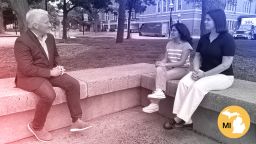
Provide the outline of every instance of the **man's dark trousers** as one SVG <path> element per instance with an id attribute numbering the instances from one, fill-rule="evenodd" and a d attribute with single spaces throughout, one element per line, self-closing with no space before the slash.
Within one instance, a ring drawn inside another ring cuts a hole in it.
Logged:
<path id="1" fill-rule="evenodd" d="M 47 115 L 49 111 L 56 96 L 53 86 L 55 87 L 59 87 L 65 90 L 67 101 L 68 108 L 69 108 L 72 119 L 74 123 L 77 119 L 82 117 L 82 112 L 80 104 L 80 86 L 78 81 L 67 74 L 62 74 L 64 75 L 56 77 L 52 77 L 49 79 L 45 79 L 45 80 L 39 88 L 33 91 L 33 92 L 39 96 L 39 100 L 37 105 L 33 122 L 33 129 L 38 130 L 42 129 L 45 123 Z"/>

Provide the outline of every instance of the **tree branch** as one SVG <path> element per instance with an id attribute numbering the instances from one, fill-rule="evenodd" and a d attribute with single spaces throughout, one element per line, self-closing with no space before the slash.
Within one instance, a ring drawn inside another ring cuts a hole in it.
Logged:
<path id="1" fill-rule="evenodd" d="M 77 8 L 77 5 L 73 5 L 72 7 L 67 10 L 67 12 L 69 12 L 75 8 L 76 6 Z"/>

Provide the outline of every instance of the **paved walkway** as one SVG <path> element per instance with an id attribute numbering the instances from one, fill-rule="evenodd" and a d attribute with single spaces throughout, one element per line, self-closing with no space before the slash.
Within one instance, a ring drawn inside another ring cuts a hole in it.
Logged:
<path id="1" fill-rule="evenodd" d="M 80 133 L 70 133 L 68 128 L 65 128 L 57 130 L 51 133 L 54 135 L 55 139 L 48 143 L 55 144 L 219 144 L 212 140 L 198 134 L 190 130 L 164 130 L 162 127 L 163 122 L 167 119 L 157 114 L 146 114 L 141 111 L 141 107 L 137 107 L 117 113 L 105 116 L 87 122 L 93 126 L 92 128 Z M 30 137 L 13 143 L 11 144 L 35 144 L 39 143 L 34 137 Z"/>
<path id="2" fill-rule="evenodd" d="M 0 33 L 0 37 L 18 37 L 20 34 L 18 31 L 16 35 L 16 32 L 3 32 L 5 33 Z"/>
<path id="3" fill-rule="evenodd" d="M 69 36 L 74 37 L 111 37 L 116 38 L 117 32 L 96 32 L 98 33 L 92 32 L 86 32 L 85 31 L 84 36 L 82 32 L 71 32 L 70 31 Z M 168 39 L 168 37 L 157 37 L 143 36 L 139 36 L 139 33 L 131 33 L 131 38 L 134 39 Z M 201 37 L 197 36 L 191 36 L 195 39 L 199 39 Z M 124 32 L 124 38 L 128 37 L 127 36 L 127 32 Z"/>

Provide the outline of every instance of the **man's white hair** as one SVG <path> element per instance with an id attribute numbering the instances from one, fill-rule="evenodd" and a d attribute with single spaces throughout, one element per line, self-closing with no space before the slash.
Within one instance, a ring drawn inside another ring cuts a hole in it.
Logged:
<path id="1" fill-rule="evenodd" d="M 46 15 L 48 15 L 48 12 L 42 9 L 32 9 L 28 11 L 26 15 L 26 20 L 28 27 L 29 28 L 33 28 L 33 24 L 38 23 L 41 17 L 41 16 Z"/>

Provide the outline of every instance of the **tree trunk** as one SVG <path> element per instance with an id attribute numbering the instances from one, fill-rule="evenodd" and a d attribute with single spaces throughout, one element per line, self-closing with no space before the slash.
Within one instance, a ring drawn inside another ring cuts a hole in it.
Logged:
<path id="1" fill-rule="evenodd" d="M 130 29 L 131 19 L 132 7 L 130 7 L 128 11 L 128 22 L 127 35 L 127 39 L 130 39 Z"/>
<path id="2" fill-rule="evenodd" d="M 204 24 L 206 13 L 211 10 L 216 9 L 223 9 L 224 11 L 226 4 L 226 0 L 202 0 L 202 11 L 201 20 L 200 31 L 201 35 L 203 35 L 207 33 L 206 29 L 205 28 L 205 24 Z"/>
<path id="3" fill-rule="evenodd" d="M 63 34 L 62 39 L 66 40 L 67 38 L 67 25 L 68 27 L 67 19 L 68 13 L 66 0 L 64 0 L 63 4 L 64 2 L 63 7 L 63 22 L 62 20 L 63 28 Z"/>
<path id="4" fill-rule="evenodd" d="M 99 24 L 100 26 L 99 13 L 98 15 L 99 11 L 97 9 L 93 9 L 92 11 L 93 23 L 93 30 L 94 32 L 98 32 L 99 31 L 98 26 Z"/>
<path id="5" fill-rule="evenodd" d="M 124 34 L 125 20 L 125 9 L 127 0 L 120 0 L 118 1 L 119 3 L 119 7 L 118 12 L 119 10 L 118 21 L 118 27 L 117 32 L 116 43 L 122 43 L 123 41 Z"/>
<path id="6" fill-rule="evenodd" d="M 3 10 L 1 6 L 2 2 L 2 0 L 0 0 L 0 33 L 3 33 L 4 32 L 4 28 L 3 17 Z"/>
<path id="7" fill-rule="evenodd" d="M 18 22 L 20 33 L 22 33 L 26 31 L 27 30 L 26 17 L 25 19 L 26 15 L 27 11 L 28 13 L 29 7 L 27 0 L 9 0 L 12 8 L 15 12 L 16 16 L 18 20 Z"/>
<path id="8" fill-rule="evenodd" d="M 128 3 L 128 8 L 129 6 L 128 11 L 128 19 L 127 34 L 127 39 L 131 39 L 130 38 L 131 29 L 130 31 L 131 19 L 132 9 L 136 7 L 135 6 L 136 0 L 130 0 Z"/>

